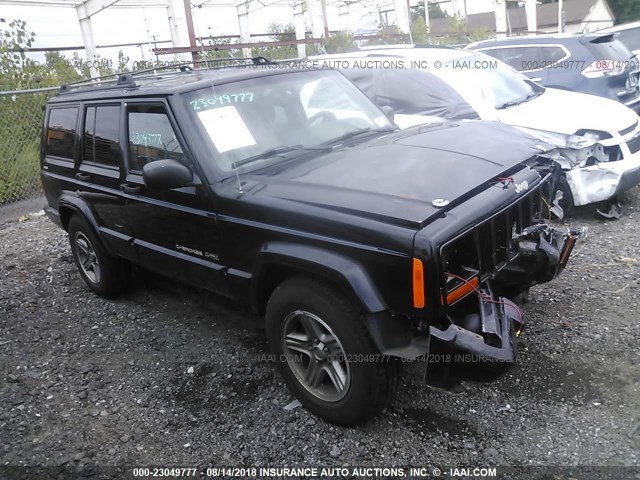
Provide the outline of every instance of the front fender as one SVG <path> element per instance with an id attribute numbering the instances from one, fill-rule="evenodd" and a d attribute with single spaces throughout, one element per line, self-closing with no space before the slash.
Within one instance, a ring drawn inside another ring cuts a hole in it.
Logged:
<path id="1" fill-rule="evenodd" d="M 356 261 L 343 255 L 322 248 L 285 242 L 271 242 L 262 246 L 257 257 L 251 284 L 251 299 L 254 306 L 259 304 L 261 288 L 266 283 L 270 267 L 284 267 L 305 272 L 323 277 L 332 282 L 350 289 L 367 313 L 374 313 L 383 311 L 387 309 L 387 305 L 363 267 Z"/>

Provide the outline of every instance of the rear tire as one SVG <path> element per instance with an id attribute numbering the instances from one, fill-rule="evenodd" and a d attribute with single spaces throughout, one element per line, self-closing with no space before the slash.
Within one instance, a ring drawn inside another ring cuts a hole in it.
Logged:
<path id="1" fill-rule="evenodd" d="M 105 298 L 113 298 L 126 290 L 130 282 L 130 271 L 128 263 L 122 259 L 112 257 L 107 251 L 100 240 L 86 221 L 82 216 L 75 214 L 70 218 L 68 232 L 71 249 L 74 261 L 85 283 L 96 293 Z"/>
<path id="2" fill-rule="evenodd" d="M 294 277 L 278 286 L 268 301 L 266 316 L 266 330 L 271 350 L 277 358 L 277 366 L 289 389 L 309 411 L 330 422 L 350 426 L 364 423 L 380 413 L 390 402 L 397 387 L 399 369 L 397 360 L 379 353 L 361 319 L 360 308 L 333 287 L 321 281 L 304 277 Z"/>

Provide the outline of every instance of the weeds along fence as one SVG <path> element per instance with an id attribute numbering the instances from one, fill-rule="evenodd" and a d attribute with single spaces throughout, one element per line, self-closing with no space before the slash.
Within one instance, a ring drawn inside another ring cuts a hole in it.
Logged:
<path id="1" fill-rule="evenodd" d="M 50 88 L 10 91 L 0 91 L 0 209 L 5 210 L 18 203 L 27 200 L 43 196 L 39 175 L 39 155 L 45 104 L 58 88 Z"/>

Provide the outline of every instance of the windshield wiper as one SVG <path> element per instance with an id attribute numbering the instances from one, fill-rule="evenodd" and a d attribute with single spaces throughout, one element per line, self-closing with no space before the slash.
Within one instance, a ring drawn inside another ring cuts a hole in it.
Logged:
<path id="1" fill-rule="evenodd" d="M 518 105 L 529 101 L 537 97 L 542 94 L 542 91 L 538 92 L 532 92 L 526 96 L 526 97 L 514 100 L 508 101 L 497 107 L 498 110 L 503 109 L 504 109 Z"/>
<path id="2" fill-rule="evenodd" d="M 325 142 L 322 144 L 335 144 L 348 139 L 354 138 L 363 134 L 370 133 L 386 133 L 391 132 L 397 129 L 393 127 L 382 127 L 378 128 L 366 127 L 364 128 L 359 128 L 348 132 Z"/>
<path id="3" fill-rule="evenodd" d="M 301 145 L 283 145 L 275 148 L 268 149 L 261 153 L 235 162 L 231 165 L 232 169 L 236 169 L 241 166 L 251 163 L 258 160 L 266 159 L 277 156 L 285 157 L 283 154 L 293 151 L 299 151 L 303 150 L 314 151 L 326 151 L 331 150 L 331 147 L 326 146 L 318 147 L 305 147 Z"/>

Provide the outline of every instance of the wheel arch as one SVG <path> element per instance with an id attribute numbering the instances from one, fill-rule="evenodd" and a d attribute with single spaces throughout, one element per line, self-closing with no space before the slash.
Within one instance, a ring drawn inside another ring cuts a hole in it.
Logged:
<path id="1" fill-rule="evenodd" d="M 77 196 L 69 194 L 63 194 L 60 199 L 58 210 L 61 224 L 64 230 L 68 232 L 70 219 L 75 214 L 80 215 L 87 223 L 103 246 L 110 255 L 114 256 L 114 254 L 107 242 L 105 242 L 100 233 L 100 228 L 96 217 L 89 205 Z"/>
<path id="2" fill-rule="evenodd" d="M 322 279 L 339 287 L 360 304 L 367 313 L 375 313 L 388 309 L 385 302 L 366 271 L 358 262 L 341 254 L 317 247 L 293 244 L 286 242 L 273 242 L 263 246 L 258 254 L 251 283 L 250 291 L 252 308 L 259 313 L 264 313 L 269 296 L 281 283 L 295 275 L 307 275 Z"/>
<path id="3" fill-rule="evenodd" d="M 58 209 L 60 217 L 61 223 L 65 231 L 68 231 L 69 222 L 73 214 L 80 214 L 87 222 L 97 235 L 99 232 L 99 226 L 94 214 L 88 205 L 82 199 L 77 196 L 68 194 L 63 194 L 60 199 Z"/>

